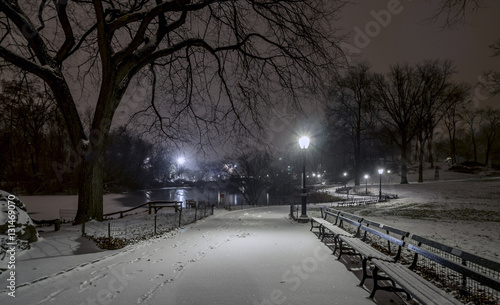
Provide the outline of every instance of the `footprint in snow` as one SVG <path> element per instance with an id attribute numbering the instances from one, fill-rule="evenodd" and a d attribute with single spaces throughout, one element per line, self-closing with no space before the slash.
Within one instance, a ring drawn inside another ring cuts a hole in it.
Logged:
<path id="1" fill-rule="evenodd" d="M 46 302 L 50 302 L 54 301 L 56 296 L 60 294 L 60 293 L 64 291 L 65 290 L 57 290 L 52 293 L 45 298 L 38 302 L 37 304 L 42 304 Z"/>
<path id="2" fill-rule="evenodd" d="M 174 272 L 175 273 L 182 271 L 183 267 L 184 269 L 184 264 L 183 266 L 182 262 L 178 262 L 172 265 L 175 267 Z"/>
<path id="3" fill-rule="evenodd" d="M 149 280 L 154 281 L 156 279 L 164 276 L 164 274 L 157 274 L 157 275 Z"/>
<path id="4" fill-rule="evenodd" d="M 87 281 L 84 281 L 80 283 L 80 292 L 90 289 L 91 285 L 92 286 L 96 287 L 97 285 L 95 283 L 107 277 L 108 274 L 106 273 L 104 274 L 98 275 L 92 278 Z"/>

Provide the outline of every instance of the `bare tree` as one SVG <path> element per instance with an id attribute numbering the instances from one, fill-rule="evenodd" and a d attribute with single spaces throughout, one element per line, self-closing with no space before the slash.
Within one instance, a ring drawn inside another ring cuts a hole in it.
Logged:
<path id="1" fill-rule="evenodd" d="M 467 90 L 465 84 L 455 84 L 450 79 L 455 72 L 451 62 L 435 60 L 425 62 L 416 66 L 417 72 L 416 76 L 421 80 L 422 84 L 420 97 L 419 114 L 421 124 L 417 132 L 418 152 L 418 182 L 423 182 L 423 172 L 425 149 L 427 146 L 431 161 L 431 167 L 433 163 L 432 153 L 432 138 L 436 126 L 440 123 L 443 116 L 445 107 L 449 107 L 460 100 L 464 100 L 467 95 Z"/>
<path id="2" fill-rule="evenodd" d="M 478 11 L 478 10 L 487 8 L 487 3 L 493 2 L 493 0 L 441 0 L 437 10 L 432 18 L 435 21 L 444 18 L 444 27 L 451 27 L 457 24 L 461 24 L 465 22 L 470 14 Z M 481 86 L 489 91 L 492 96 L 500 93 L 500 72 L 492 70 L 490 70 L 483 73 L 483 79 L 480 84 Z M 500 38 L 490 45 L 493 52 L 493 56 L 497 57 L 500 56 Z"/>
<path id="3" fill-rule="evenodd" d="M 373 97 L 377 104 L 379 111 L 379 119 L 388 134 L 400 148 L 401 184 L 408 184 L 407 173 L 408 156 L 412 140 L 420 129 L 422 123 L 421 108 L 421 96 L 424 85 L 422 79 L 418 77 L 417 70 L 407 64 L 401 65 L 392 66 L 390 71 L 386 77 L 382 75 L 376 75 L 374 79 L 374 86 Z"/>
<path id="4" fill-rule="evenodd" d="M 482 87 L 487 90 L 491 95 L 495 95 L 500 94 L 500 73 L 499 71 L 489 70 L 490 71 L 486 71 L 483 75 L 484 82 L 481 83 Z M 499 39 L 493 43 L 490 47 L 493 51 L 493 56 L 498 57 L 500 57 L 500 39 Z"/>
<path id="5" fill-rule="evenodd" d="M 2 181 L 21 182 L 22 187 L 31 194 L 43 187 L 47 172 L 43 156 L 50 150 L 48 131 L 51 125 L 55 125 L 54 119 L 58 115 L 53 100 L 41 82 L 30 79 L 20 72 L 18 79 L 11 81 L 2 81 L 0 85 L 2 89 L 0 96 L 0 140 L 4 148 L 0 160 Z M 18 152 L 24 152 L 22 156 Z"/>
<path id="6" fill-rule="evenodd" d="M 460 95 L 456 95 L 455 98 L 447 100 L 448 104 L 444 107 L 442 115 L 442 120 L 445 126 L 448 137 L 449 147 L 449 156 L 451 159 L 451 163 L 454 164 L 457 162 L 457 149 L 456 145 L 457 139 L 457 133 L 463 130 L 463 122 L 461 118 L 461 111 L 464 109 L 465 101 Z M 463 91 L 467 93 L 470 89 L 470 86 L 464 85 Z"/>
<path id="7" fill-rule="evenodd" d="M 268 176 L 272 159 L 268 151 L 251 150 L 246 152 L 242 152 L 236 157 L 234 165 L 237 165 L 228 169 L 231 179 L 231 181 L 236 190 L 242 194 L 248 204 L 259 204 L 262 195 L 268 185 L 267 180 L 269 180 Z"/>
<path id="8" fill-rule="evenodd" d="M 464 107 L 460 110 L 459 115 L 461 119 L 465 124 L 467 128 L 467 135 L 471 144 L 473 149 L 474 163 L 478 163 L 478 142 L 477 137 L 478 127 L 481 123 L 481 118 L 479 109 L 470 106 L 470 102 L 464 105 Z"/>
<path id="9" fill-rule="evenodd" d="M 476 11 L 483 6 L 484 3 L 488 2 L 488 0 L 442 0 L 438 2 L 438 9 L 432 17 L 432 19 L 437 20 L 444 17 L 444 27 L 450 27 L 456 24 L 465 22 L 467 15 L 472 13 Z"/>
<path id="10" fill-rule="evenodd" d="M 500 111 L 489 107 L 488 108 L 480 110 L 479 113 L 482 119 L 479 125 L 480 130 L 486 144 L 485 155 L 485 165 L 488 165 L 490 160 L 489 159 L 490 155 L 493 145 L 500 137 Z"/>
<path id="11" fill-rule="evenodd" d="M 173 121 L 157 106 L 154 94 L 148 102 L 144 96 L 133 101 L 155 116 L 155 125 L 167 137 L 183 128 L 175 119 L 179 113 L 189 113 L 193 123 L 197 128 L 199 138 L 207 138 L 207 126 L 221 121 L 237 127 L 258 121 L 258 110 L 266 104 L 258 90 L 280 89 L 292 92 L 301 89 L 313 89 L 316 81 L 334 69 L 337 47 L 335 33 L 329 26 L 330 17 L 343 5 L 343 1 L 310 0 L 300 1 L 272 0 L 268 1 L 248 0 L 231 1 L 217 0 L 183 0 L 69 1 L 65 0 L 24 2 L 0 0 L 0 56 L 3 65 L 8 63 L 39 77 L 49 86 L 67 127 L 72 149 L 69 163 L 55 162 L 57 173 L 79 168 L 79 196 L 76 223 L 88 217 L 101 220 L 103 212 L 103 168 L 105 145 L 113 118 L 135 76 L 153 79 L 154 70 L 168 76 L 160 85 L 168 92 L 165 101 L 173 111 Z M 90 133 L 85 132 L 78 106 L 80 102 L 77 92 L 96 91 L 87 97 L 95 108 Z M 200 109 L 196 106 L 204 102 L 206 106 Z"/>
<path id="12" fill-rule="evenodd" d="M 362 159 L 362 143 L 367 137 L 366 135 L 373 125 L 374 118 L 374 114 L 371 103 L 371 82 L 372 76 L 369 70 L 369 66 L 365 64 L 361 64 L 350 68 L 347 72 L 346 75 L 338 78 L 336 87 L 331 94 L 331 102 L 327 106 L 328 117 L 332 124 L 340 127 L 347 132 L 352 146 L 354 159 L 354 177 L 355 185 L 360 185 L 360 175 Z"/>

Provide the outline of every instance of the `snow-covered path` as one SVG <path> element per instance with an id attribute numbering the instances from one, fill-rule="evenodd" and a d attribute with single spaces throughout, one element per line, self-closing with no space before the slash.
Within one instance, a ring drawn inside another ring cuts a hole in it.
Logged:
<path id="1" fill-rule="evenodd" d="M 367 297 L 369 292 L 358 286 L 359 278 L 343 263 L 338 261 L 331 255 L 331 251 L 309 231 L 309 224 L 300 224 L 290 221 L 286 216 L 288 207 L 271 207 L 221 213 L 188 226 L 175 235 L 158 238 L 130 246 L 106 256 L 88 255 L 90 263 L 81 263 L 87 254 L 76 256 L 75 263 L 78 267 L 47 278 L 17 288 L 15 298 L 7 297 L 5 291 L 1 293 L 2 304 L 203 304 L 253 304 L 375 304 Z M 29 272 L 34 263 L 19 261 L 15 273 Z M 57 258 L 35 260 L 42 270 L 45 264 L 57 264 Z M 389 299 L 376 301 L 382 304 Z"/>

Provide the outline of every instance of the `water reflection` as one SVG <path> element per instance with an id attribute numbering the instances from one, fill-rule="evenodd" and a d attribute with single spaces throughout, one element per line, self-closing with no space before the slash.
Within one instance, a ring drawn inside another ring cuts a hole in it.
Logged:
<path id="1" fill-rule="evenodd" d="M 221 205 L 235 205 L 242 204 L 245 202 L 243 198 L 240 194 L 229 193 L 226 191 L 216 188 L 212 188 L 206 187 L 202 188 L 190 187 L 166 187 L 161 189 L 143 190 L 130 193 L 121 200 L 124 205 L 133 207 L 145 202 L 158 200 L 181 201 L 183 202 L 183 206 L 184 208 L 187 200 L 204 201 L 217 205 L 218 202 Z"/>

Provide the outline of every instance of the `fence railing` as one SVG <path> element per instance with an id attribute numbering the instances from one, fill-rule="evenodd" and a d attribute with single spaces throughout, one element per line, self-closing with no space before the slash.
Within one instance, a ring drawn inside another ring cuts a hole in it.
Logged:
<path id="1" fill-rule="evenodd" d="M 174 210 L 174 212 L 150 214 L 145 211 L 133 215 L 129 215 L 123 218 L 109 219 L 101 222 L 95 221 L 90 221 L 82 223 L 82 235 L 96 240 L 100 240 L 107 239 L 107 240 L 118 239 L 128 242 L 148 238 L 157 234 L 168 232 L 174 229 L 194 222 L 209 215 L 213 215 L 214 211 L 214 206 L 206 202 L 198 202 L 195 208 L 191 208 L 183 209 L 180 207 Z M 112 214 L 119 214 L 119 212 Z"/>
<path id="2" fill-rule="evenodd" d="M 500 263 L 454 248 L 445 245 L 422 237 L 418 237 L 420 248 L 433 253 L 443 258 L 456 263 L 485 276 L 488 280 L 486 282 L 470 277 L 464 275 L 424 257 L 419 256 L 416 270 L 422 275 L 427 278 L 442 286 L 455 291 L 459 294 L 459 298 L 469 304 L 500 304 Z"/>
<path id="3" fill-rule="evenodd" d="M 161 200 L 157 201 L 149 201 L 140 205 L 136 206 L 132 208 L 119 211 L 110 213 L 103 214 L 104 218 L 111 218 L 111 216 L 120 214 L 120 218 L 123 218 L 126 214 L 131 212 L 132 211 L 142 208 L 146 206 L 148 207 L 148 214 L 151 214 L 151 212 L 154 208 L 155 214 L 162 208 L 173 208 L 177 211 L 182 208 L 182 202 L 180 201 L 170 201 Z"/>

